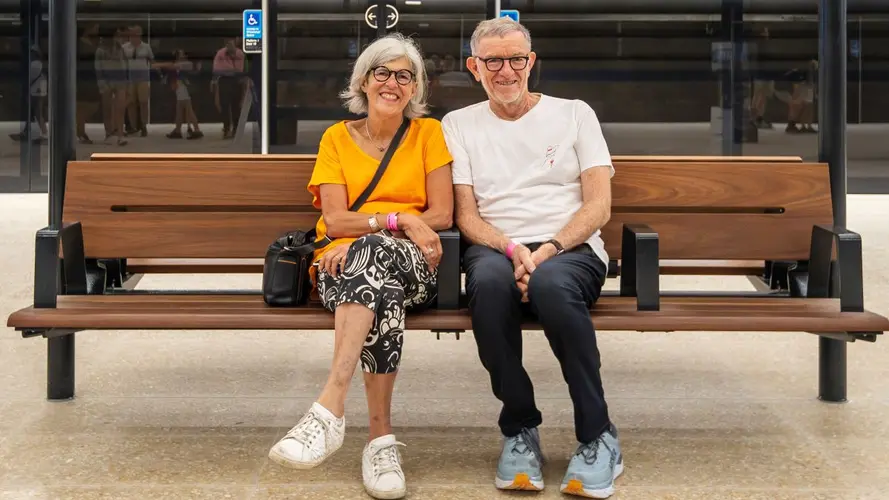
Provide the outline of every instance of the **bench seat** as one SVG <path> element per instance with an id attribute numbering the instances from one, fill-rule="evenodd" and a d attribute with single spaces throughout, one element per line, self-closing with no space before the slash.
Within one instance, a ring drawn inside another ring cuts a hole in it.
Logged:
<path id="1" fill-rule="evenodd" d="M 176 295 L 122 294 L 87 296 L 59 296 L 56 308 L 24 308 L 9 317 L 8 326 L 22 330 L 66 329 L 103 330 L 199 329 L 240 330 L 331 330 L 334 326 L 334 316 L 317 304 L 296 308 L 273 308 L 265 305 L 260 295 L 235 294 L 229 295 Z M 597 330 L 662 331 L 705 331 L 880 332 L 889 330 L 889 320 L 871 312 L 840 312 L 840 301 L 835 299 L 795 299 L 791 301 L 765 297 L 663 297 L 659 311 L 639 311 L 634 297 L 603 296 L 590 313 Z M 406 330 L 472 330 L 467 309 L 457 310 L 433 310 L 407 315 Z M 530 319 L 526 324 L 528 329 L 540 329 Z"/>

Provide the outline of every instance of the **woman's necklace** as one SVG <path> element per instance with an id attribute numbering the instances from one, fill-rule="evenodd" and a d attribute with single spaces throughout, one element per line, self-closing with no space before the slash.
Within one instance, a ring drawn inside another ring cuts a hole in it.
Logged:
<path id="1" fill-rule="evenodd" d="M 369 119 L 365 119 L 365 130 L 367 135 L 369 139 L 378 150 L 379 152 L 383 152 L 387 146 L 385 145 L 380 146 L 375 137 L 371 135 L 368 126 Z"/>

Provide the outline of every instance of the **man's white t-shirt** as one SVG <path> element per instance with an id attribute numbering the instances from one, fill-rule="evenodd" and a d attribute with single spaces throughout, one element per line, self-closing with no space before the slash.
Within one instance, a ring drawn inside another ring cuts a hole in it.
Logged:
<path id="1" fill-rule="evenodd" d="M 610 153 L 595 112 L 586 102 L 542 95 L 538 103 L 517 121 L 504 120 L 494 115 L 488 100 L 448 113 L 441 121 L 448 148 L 454 159 L 452 168 L 454 184 L 472 185 L 481 217 L 514 241 L 521 243 L 542 242 L 554 237 L 571 219 L 583 204 L 580 172 L 593 167 L 608 167 L 613 177 L 614 171 Z M 599 230 L 586 241 L 607 266 L 609 259 Z"/>

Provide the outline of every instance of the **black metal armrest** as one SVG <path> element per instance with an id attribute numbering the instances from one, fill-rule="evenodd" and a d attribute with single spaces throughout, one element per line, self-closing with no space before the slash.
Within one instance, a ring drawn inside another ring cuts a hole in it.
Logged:
<path id="1" fill-rule="evenodd" d="M 61 231 L 62 257 L 63 276 L 64 278 L 62 292 L 67 295 L 80 295 L 89 293 L 87 268 L 85 256 L 82 227 L 78 221 L 73 223 L 64 224 Z"/>
<path id="2" fill-rule="evenodd" d="M 62 225 L 61 229 L 45 227 L 37 231 L 35 244 L 34 307 L 56 308 L 57 296 L 63 294 L 88 294 L 86 260 L 85 262 L 82 228 L 79 222 Z M 62 252 L 61 261 L 59 254 L 60 247 Z"/>
<path id="3" fill-rule="evenodd" d="M 45 227 L 37 231 L 35 243 L 34 301 L 34 308 L 55 308 L 57 304 L 57 297 L 61 292 L 60 267 L 59 252 L 61 236 L 59 230 Z"/>
<path id="4" fill-rule="evenodd" d="M 831 269 L 833 262 L 833 247 L 836 242 L 838 268 L 837 273 L 841 311 L 848 312 L 863 312 L 863 282 L 862 245 L 860 235 L 852 231 L 826 225 L 813 225 L 808 269 L 807 298 L 822 298 L 835 297 L 831 290 Z"/>
<path id="5" fill-rule="evenodd" d="M 460 303 L 461 281 L 460 250 L 461 238 L 459 230 L 455 227 L 450 229 L 444 230 L 438 232 L 442 246 L 443 254 L 438 270 L 438 294 L 437 309 L 458 309 Z"/>
<path id="6" fill-rule="evenodd" d="M 620 279 L 620 296 L 637 297 L 637 309 L 641 311 L 659 311 L 659 243 L 658 234 L 647 225 L 639 224 L 626 224 L 623 226 Z"/>

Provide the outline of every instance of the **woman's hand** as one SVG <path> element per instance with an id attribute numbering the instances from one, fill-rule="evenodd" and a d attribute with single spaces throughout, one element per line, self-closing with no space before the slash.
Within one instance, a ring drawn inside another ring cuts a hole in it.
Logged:
<path id="1" fill-rule="evenodd" d="M 331 277 L 336 278 L 339 272 L 345 269 L 347 253 L 350 245 L 346 244 L 340 244 L 327 251 L 321 258 L 319 261 L 319 270 L 325 270 Z"/>
<path id="2" fill-rule="evenodd" d="M 443 252 L 439 235 L 418 217 L 412 214 L 398 214 L 399 225 L 410 240 L 417 245 L 424 256 L 431 272 L 439 265 Z"/>

